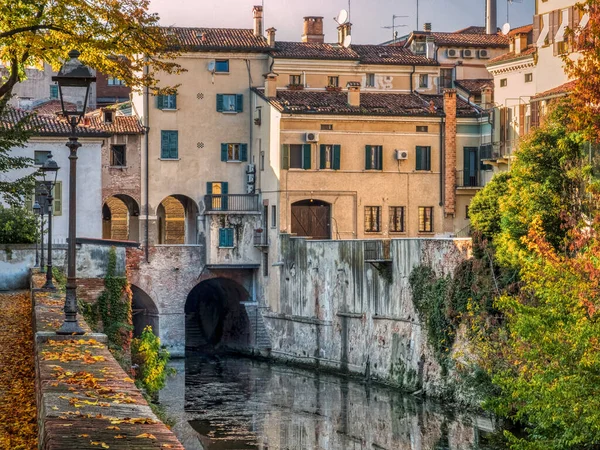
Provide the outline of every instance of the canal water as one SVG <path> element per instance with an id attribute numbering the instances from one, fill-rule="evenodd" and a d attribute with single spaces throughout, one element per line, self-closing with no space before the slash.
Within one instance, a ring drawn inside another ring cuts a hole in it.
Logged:
<path id="1" fill-rule="evenodd" d="M 175 420 L 174 431 L 187 450 L 240 450 L 245 449 L 280 450 L 382 450 L 497 450 L 506 448 L 499 443 L 501 432 L 495 429 L 493 420 L 489 417 L 448 409 L 434 402 L 399 393 L 391 388 L 349 380 L 344 378 L 286 366 L 230 356 L 189 356 L 184 360 L 175 360 L 170 364 L 179 372 L 170 378 L 159 397 L 168 415 Z"/>

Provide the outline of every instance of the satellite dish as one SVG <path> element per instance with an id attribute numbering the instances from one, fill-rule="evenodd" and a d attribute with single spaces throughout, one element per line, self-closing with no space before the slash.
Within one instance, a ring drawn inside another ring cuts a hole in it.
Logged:
<path id="1" fill-rule="evenodd" d="M 347 35 L 344 39 L 342 46 L 345 48 L 348 48 L 350 45 L 352 40 L 351 35 Z"/>
<path id="2" fill-rule="evenodd" d="M 208 64 L 208 71 L 210 72 L 214 72 L 215 70 L 216 64 L 214 60 L 211 60 Z"/>
<path id="3" fill-rule="evenodd" d="M 505 23 L 501 28 L 503 36 L 504 35 L 508 35 L 508 32 L 509 34 L 511 28 L 509 23 Z"/>
<path id="4" fill-rule="evenodd" d="M 340 25 L 345 24 L 348 20 L 348 13 L 346 10 L 342 9 L 339 13 L 337 17 L 335 18 L 336 22 Z"/>

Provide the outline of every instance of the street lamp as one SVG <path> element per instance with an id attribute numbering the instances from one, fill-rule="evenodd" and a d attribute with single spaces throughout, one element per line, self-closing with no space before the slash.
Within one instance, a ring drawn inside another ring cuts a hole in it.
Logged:
<path id="1" fill-rule="evenodd" d="M 70 151 L 69 159 L 70 163 L 69 186 L 69 214 L 68 237 L 68 263 L 65 306 L 64 305 L 65 319 L 57 334 L 69 335 L 74 334 L 83 334 L 84 330 L 77 323 L 76 272 L 75 264 L 76 254 L 76 176 L 77 150 L 81 146 L 76 135 L 76 127 L 84 117 L 91 83 L 95 82 L 96 78 L 89 67 L 85 66 L 78 58 L 80 54 L 77 50 L 71 50 L 68 55 L 70 59 L 64 63 L 57 75 L 52 77 L 53 81 L 57 82 L 59 90 L 62 112 L 69 122 L 71 127 L 71 135 L 67 144 Z M 65 105 L 65 98 L 72 101 L 75 105 L 75 109 L 68 109 Z"/>
<path id="2" fill-rule="evenodd" d="M 59 168 L 58 164 L 53 159 L 51 154 L 49 154 L 47 159 L 40 169 L 43 179 L 43 183 L 46 188 L 47 192 L 48 220 L 48 259 L 46 275 L 46 281 L 43 287 L 45 289 L 56 289 L 53 284 L 52 251 L 52 214 L 53 190 L 56 184 L 57 176 Z"/>
<path id="3" fill-rule="evenodd" d="M 38 201 L 36 200 L 33 206 L 33 211 L 34 215 L 36 218 L 36 227 L 37 225 L 37 217 L 40 213 L 41 207 Z M 33 267 L 40 267 L 39 264 L 39 258 L 38 243 L 38 239 L 36 239 L 35 246 L 35 266 Z"/>

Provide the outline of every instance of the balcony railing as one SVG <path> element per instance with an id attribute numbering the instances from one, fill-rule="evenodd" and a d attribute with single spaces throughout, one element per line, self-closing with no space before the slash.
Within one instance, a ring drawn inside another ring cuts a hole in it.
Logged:
<path id="1" fill-rule="evenodd" d="M 259 199 L 257 194 L 230 194 L 216 195 L 205 195 L 204 200 L 206 212 L 259 212 Z"/>
<path id="2" fill-rule="evenodd" d="M 255 229 L 254 232 L 254 246 L 257 247 L 268 247 L 269 245 L 269 240 L 268 231 L 263 229 Z"/>
<path id="3" fill-rule="evenodd" d="M 370 240 L 364 242 L 364 258 L 366 262 L 384 262 L 391 261 L 390 248 L 390 240 Z"/>
<path id="4" fill-rule="evenodd" d="M 482 181 L 481 171 L 478 170 L 473 172 L 469 171 L 458 170 L 456 173 L 456 186 L 459 188 L 472 188 L 483 187 L 484 183 Z"/>

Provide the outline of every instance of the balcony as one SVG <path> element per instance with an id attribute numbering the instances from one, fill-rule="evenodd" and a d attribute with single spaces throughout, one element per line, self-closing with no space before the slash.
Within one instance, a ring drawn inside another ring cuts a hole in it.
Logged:
<path id="1" fill-rule="evenodd" d="M 365 262 L 374 263 L 390 262 L 392 261 L 390 253 L 390 240 L 370 240 L 364 242 L 364 258 Z"/>
<path id="2" fill-rule="evenodd" d="M 260 213 L 259 202 L 259 196 L 256 194 L 225 194 L 221 195 L 204 195 L 205 213 Z"/>
<path id="3" fill-rule="evenodd" d="M 263 229 L 255 229 L 254 232 L 254 246 L 260 248 L 265 248 L 269 247 L 269 240 L 268 231 Z"/>
<path id="4" fill-rule="evenodd" d="M 486 177 L 483 176 L 482 171 L 478 170 L 474 172 L 469 171 L 457 170 L 456 173 L 456 187 L 462 189 L 475 189 L 482 188 L 485 184 Z"/>

